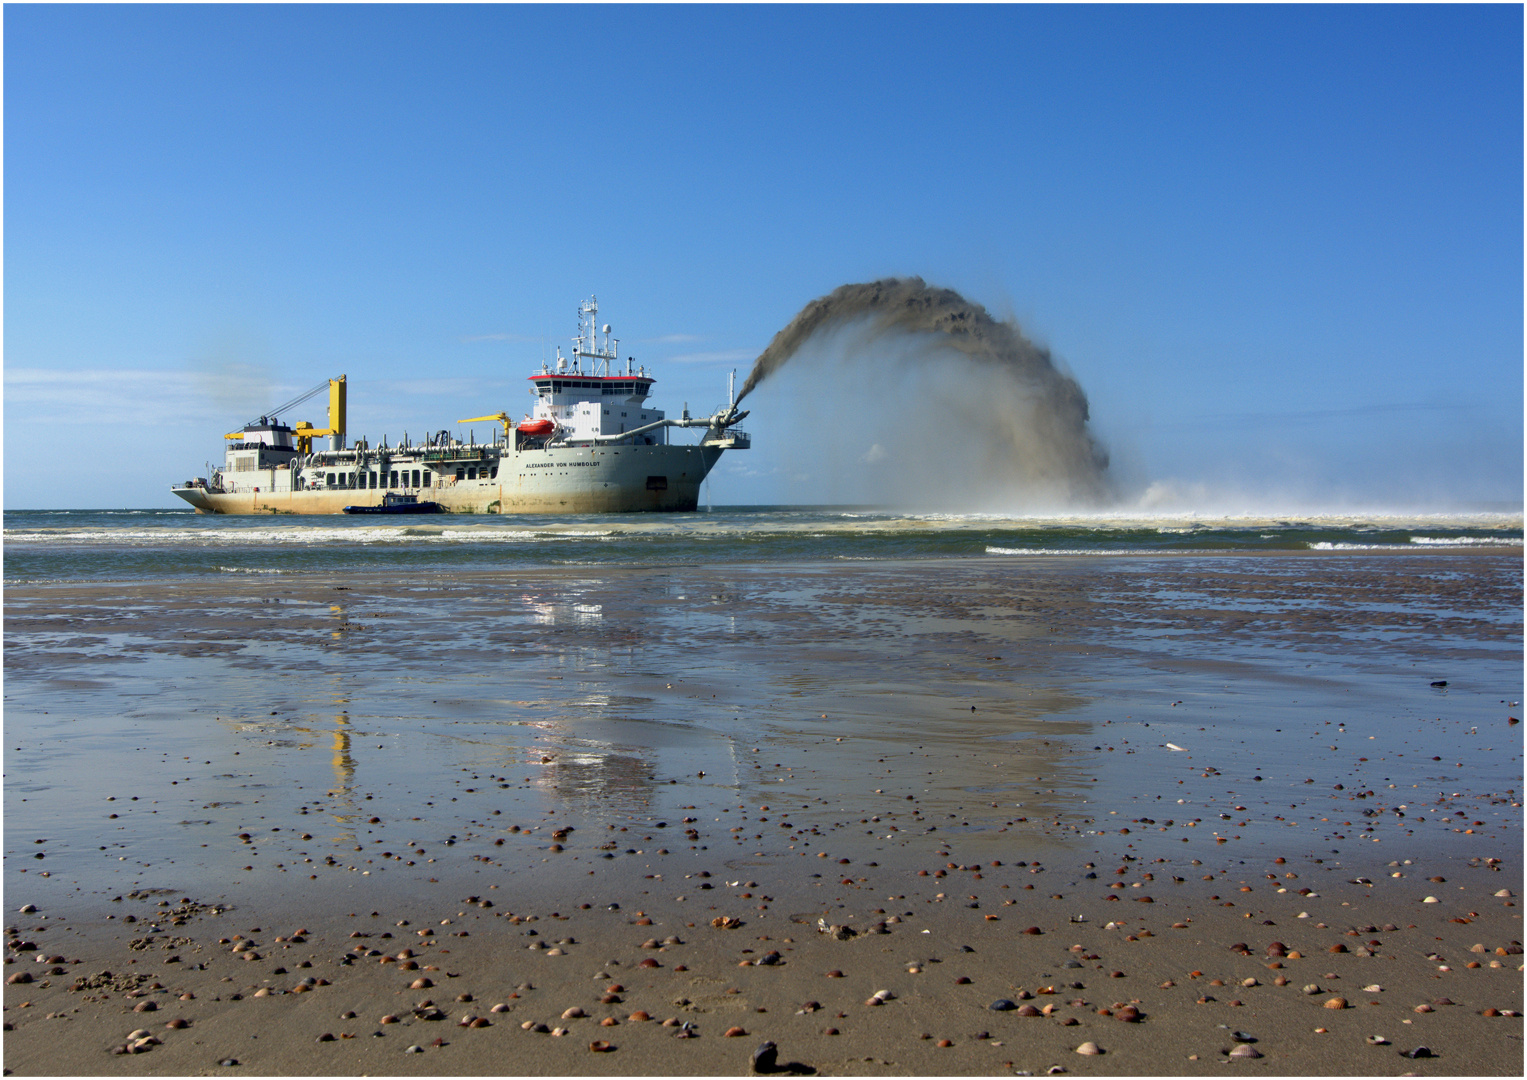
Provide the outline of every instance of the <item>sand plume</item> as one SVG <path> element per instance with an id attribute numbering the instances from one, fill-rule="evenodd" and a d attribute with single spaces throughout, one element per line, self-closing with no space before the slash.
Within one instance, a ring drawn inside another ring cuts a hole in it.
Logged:
<path id="1" fill-rule="evenodd" d="M 1039 500 L 1049 503 L 1096 503 L 1108 498 L 1107 454 L 1089 432 L 1087 398 L 1075 380 L 1058 369 L 1049 350 L 1030 341 L 1013 322 L 1000 321 L 953 290 L 931 287 L 917 276 L 845 285 L 807 304 L 758 357 L 739 395 L 739 402 L 819 338 L 840 331 L 854 334 L 858 345 L 845 351 L 844 359 L 894 366 L 905 400 L 884 400 L 839 428 L 871 452 L 865 462 L 895 464 L 897 475 L 926 481 L 914 485 L 925 494 L 938 490 L 942 504 L 950 503 L 950 477 L 962 477 L 961 490 L 984 504 Z M 941 434 L 934 446 L 923 442 L 897 460 L 896 447 L 909 445 L 894 426 L 915 413 Z M 894 483 L 882 491 L 867 491 L 872 498 L 898 500 Z M 878 429 L 871 414 L 901 418 Z M 949 361 L 968 361 L 949 370 Z"/>

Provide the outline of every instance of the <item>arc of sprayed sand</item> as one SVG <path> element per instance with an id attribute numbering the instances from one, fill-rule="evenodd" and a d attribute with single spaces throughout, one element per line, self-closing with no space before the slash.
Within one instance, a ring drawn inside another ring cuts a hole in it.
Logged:
<path id="1" fill-rule="evenodd" d="M 866 320 L 868 332 L 876 337 L 894 333 L 933 338 L 1009 381 L 1031 404 L 1026 423 L 1045 449 L 1038 457 L 1048 461 L 1074 495 L 1094 500 L 1106 494 L 1107 453 L 1093 439 L 1088 429 L 1089 412 L 1087 398 L 1075 380 L 1057 369 L 1049 351 L 1028 340 L 1015 324 L 994 319 L 984 308 L 950 289 L 931 287 L 916 276 L 845 285 L 808 303 L 757 358 L 738 397 L 739 402 L 794 357 L 814 334 L 854 320 Z"/>
<path id="2" fill-rule="evenodd" d="M 919 276 L 845 285 L 808 303 L 785 328 L 778 332 L 755 362 L 738 397 L 738 402 L 790 360 L 814 334 L 837 324 L 860 318 L 868 318 L 873 333 L 894 332 L 940 334 L 947 336 L 946 344 L 976 359 L 1001 365 L 1043 389 L 1066 389 L 1062 396 L 1080 407 L 1080 419 L 1086 420 L 1086 401 L 1075 381 L 1055 369 L 1050 352 L 1029 341 L 1015 325 L 994 319 L 983 306 L 969 301 L 953 290 L 928 286 Z"/>

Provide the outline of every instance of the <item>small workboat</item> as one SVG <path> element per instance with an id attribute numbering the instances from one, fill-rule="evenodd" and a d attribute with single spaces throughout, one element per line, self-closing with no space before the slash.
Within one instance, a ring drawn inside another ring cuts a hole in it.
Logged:
<path id="1" fill-rule="evenodd" d="M 419 501 L 416 495 L 386 492 L 380 505 L 355 505 L 342 507 L 344 514 L 426 514 L 443 513 L 443 508 L 439 503 L 428 501 Z"/>
<path id="2" fill-rule="evenodd" d="M 555 420 L 548 419 L 527 419 L 516 426 L 517 430 L 524 435 L 535 436 L 542 436 L 551 434 L 556 428 Z"/>

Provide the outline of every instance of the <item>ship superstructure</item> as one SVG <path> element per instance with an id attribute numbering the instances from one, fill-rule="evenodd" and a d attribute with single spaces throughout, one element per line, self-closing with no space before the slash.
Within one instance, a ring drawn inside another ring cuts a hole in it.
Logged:
<path id="1" fill-rule="evenodd" d="M 596 298 L 579 307 L 579 330 L 569 357 L 558 354 L 529 377 L 533 408 L 518 423 L 505 412 L 465 419 L 457 423 L 490 421 L 502 427 L 485 444 L 442 429 L 417 440 L 372 446 L 365 438 L 346 444 L 346 377 L 341 375 L 226 436 L 224 467 L 171 489 L 200 512 L 232 514 L 340 514 L 346 506 L 381 505 L 387 493 L 412 494 L 454 513 L 569 513 L 695 510 L 702 481 L 725 450 L 749 448 L 751 439 L 736 426 L 748 414 L 737 410 L 729 389 L 728 404 L 710 416 L 690 418 L 687 409 L 675 420 L 647 403 L 655 377 L 629 357 L 621 367 L 609 325 L 598 326 Z M 328 426 L 285 425 L 276 417 L 328 388 Z M 698 442 L 671 442 L 672 430 L 702 429 Z M 328 446 L 314 450 L 314 440 L 327 437 Z"/>

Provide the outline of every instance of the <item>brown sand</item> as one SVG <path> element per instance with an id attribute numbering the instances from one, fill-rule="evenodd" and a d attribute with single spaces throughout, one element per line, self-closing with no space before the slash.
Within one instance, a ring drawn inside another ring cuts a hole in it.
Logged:
<path id="1" fill-rule="evenodd" d="M 1196 592 L 1171 611 L 1119 598 L 1163 588 L 1125 570 L 925 568 L 682 569 L 682 589 L 635 601 L 659 572 L 633 571 L 610 590 L 560 573 L 429 585 L 453 609 L 455 643 L 499 630 L 468 667 L 531 738 L 507 757 L 480 748 L 504 716 L 477 717 L 460 670 L 425 676 L 443 636 L 437 612 L 398 585 L 360 579 L 348 598 L 312 579 L 281 583 L 282 614 L 257 624 L 269 585 L 35 587 L 7 591 L 7 978 L 4 1053 L 7 1074 L 742 1074 L 759 1043 L 822 1074 L 1227 1074 L 1521 1074 L 1520 729 L 1442 735 L 1462 772 L 1449 773 L 1469 826 L 1384 789 L 1443 767 L 1416 750 L 1380 684 L 1418 662 L 1476 671 L 1497 640 L 1493 622 L 1457 613 L 1423 642 L 1361 644 L 1441 579 L 1425 603 L 1482 613 L 1493 604 L 1481 580 L 1511 556 L 1446 561 L 1477 573 L 1429 575 L 1425 559 L 1385 569 L 1388 591 L 1366 616 L 1277 612 L 1266 560 L 1193 570 Z M 1218 731 L 1208 711 L 1171 728 L 1197 678 L 1243 695 L 1246 714 L 1286 716 L 1279 738 Z M 109 712 L 126 731 L 103 767 L 20 743 L 69 733 L 47 704 L 67 704 L 73 725 Z M 308 653 L 366 673 L 327 706 L 251 699 L 237 672 L 302 693 Z M 1371 563 L 1299 560 L 1306 594 L 1360 593 Z M 654 610 L 692 595 L 743 620 L 742 641 L 703 636 L 706 612 L 664 624 Z M 1212 643 L 1251 608 L 1298 662 Z M 557 608 L 541 639 L 480 598 L 510 589 Z M 138 612 L 144 629 L 104 650 L 86 639 L 93 612 Z M 128 699 L 136 680 L 173 680 L 179 698 L 145 719 Z M 449 723 L 454 759 L 400 730 L 413 717 Z M 1301 647 L 1346 634 L 1343 681 Z M 706 728 L 743 724 L 725 778 Z M 1482 729 L 1495 708 L 1457 697 L 1435 705 Z M 1154 793 L 1186 794 L 1201 823 L 1168 821 Z M 574 594 L 604 604 L 597 626 L 555 607 Z M 653 750 L 609 748 L 610 729 L 634 726 Z M 1010 739 L 977 738 L 969 707 L 983 723 L 999 710 Z M 1151 632 L 1164 626 L 1201 644 L 1153 650 Z M 153 743 L 148 720 L 176 726 L 173 755 Z M 611 671 L 597 666 L 628 638 L 644 646 Z M 140 1027 L 161 1040 L 131 1054 L 113 1054 Z M 1321 707 L 1307 719 L 1281 700 L 1291 692 Z M 661 716 L 692 720 L 662 745 Z M 999 998 L 1050 1013 L 990 1010 Z M 215 662 L 224 684 L 191 678 Z M 1160 746 L 1196 737 L 1190 755 Z M 187 713 L 213 701 L 219 720 Z"/>
<path id="2" fill-rule="evenodd" d="M 783 1057 L 832 1074 L 999 1074 L 1061 1065 L 1073 1073 L 1215 1074 L 1226 1070 L 1236 1030 L 1254 1035 L 1262 1060 L 1240 1064 L 1279 1074 L 1516 1074 L 1521 1062 L 1520 910 L 1490 895 L 1503 876 L 1479 869 L 1442 904 L 1420 905 L 1411 880 L 1356 888 L 1322 883 L 1319 898 L 1289 901 L 1254 875 L 1206 896 L 1202 885 L 1149 885 L 1152 904 L 1128 887 L 1110 904 L 1103 888 L 1062 885 L 1058 871 L 989 867 L 936 879 L 877 880 L 875 869 L 858 872 L 844 908 L 764 883 L 697 894 L 693 878 L 644 898 L 631 880 L 620 911 L 608 911 L 609 887 L 583 901 L 499 902 L 322 914 L 237 910 L 164 919 L 187 905 L 128 904 L 141 920 L 114 933 L 100 926 L 52 926 L 9 970 L 33 973 L 30 985 L 7 986 L 6 1067 L 20 1074 L 492 1074 L 736 1074 L 759 1043 L 772 1039 Z M 133 1057 L 107 1053 L 140 1027 L 163 1042 Z M 1001 997 L 1054 1010 L 1034 1018 L 988 1008 Z M 845 942 L 815 928 L 820 916 L 867 931 Z M 352 950 L 395 955 L 407 947 L 417 956 L 415 971 Z M 1130 1003 L 1143 1015 L 1135 1024 L 1101 1013 Z M 1423 1044 L 1439 1057 L 1413 1062 L 1398 1055 Z M 564 1037 L 522 1029 L 526 1021 L 568 1029 Z M 1090 1039 L 1107 1052 L 1093 1060 L 1072 1052 Z M 230 948 L 251 941 L 261 959 L 247 962 Z M 1274 939 L 1302 958 L 1268 959 Z M 669 1019 L 694 1024 L 696 1038 L 681 1039 Z M 911 914 L 877 932 L 882 912 Z M 723 914 L 742 920 L 734 930 L 710 925 Z M 491 1027 L 461 1027 L 467 1016 L 487 1018 Z M 55 950 L 61 965 L 27 962 Z M 776 952 L 781 963 L 739 966 Z M 866 1004 L 881 989 L 895 995 L 879 1006 Z M 600 1038 L 616 1047 L 605 1054 L 588 1050 Z M 1346 1010 L 1323 1007 L 1333 996 L 1346 999 Z M 17 916 L 28 931 L 45 921 Z M 1447 997 L 1431 1013 L 1412 1010 Z M 586 1017 L 561 1019 L 574 1006 Z"/>

